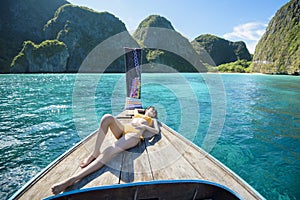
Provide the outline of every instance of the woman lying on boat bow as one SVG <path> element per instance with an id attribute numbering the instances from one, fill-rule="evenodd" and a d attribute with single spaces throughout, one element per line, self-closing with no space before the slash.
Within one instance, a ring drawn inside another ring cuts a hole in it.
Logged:
<path id="1" fill-rule="evenodd" d="M 77 174 L 72 176 L 60 183 L 53 185 L 51 189 L 53 194 L 58 194 L 63 191 L 68 187 L 72 185 L 76 182 L 90 174 L 98 170 L 106 164 L 111 158 L 119 153 L 136 146 L 144 137 L 151 137 L 159 133 L 160 131 L 159 125 L 156 119 L 157 117 L 157 111 L 153 106 L 149 106 L 151 107 L 146 108 L 144 114 L 140 114 L 140 110 L 135 110 L 134 115 L 130 124 L 122 124 L 118 119 L 113 116 L 109 114 L 104 115 L 101 120 L 99 129 L 97 131 L 97 137 L 94 150 L 90 155 L 81 162 L 80 167 L 84 169 Z M 104 151 L 100 153 L 100 148 L 108 131 L 108 127 L 113 134 L 118 140 L 114 143 L 107 147 Z"/>

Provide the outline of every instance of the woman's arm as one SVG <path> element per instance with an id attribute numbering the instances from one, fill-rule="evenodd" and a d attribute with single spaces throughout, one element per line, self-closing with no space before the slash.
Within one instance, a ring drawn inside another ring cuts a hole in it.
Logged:
<path id="1" fill-rule="evenodd" d="M 143 135 L 146 139 L 147 138 L 151 137 L 160 133 L 160 127 L 157 120 L 155 119 L 153 119 L 153 123 L 152 126 L 144 125 L 144 123 L 141 127 L 142 130 L 143 128 Z"/>
<path id="2" fill-rule="evenodd" d="M 152 123 L 153 127 L 149 126 L 146 126 L 146 130 L 150 132 L 155 134 L 159 134 L 160 132 L 160 128 L 158 124 L 158 121 L 155 119 L 153 119 L 153 125 Z"/>

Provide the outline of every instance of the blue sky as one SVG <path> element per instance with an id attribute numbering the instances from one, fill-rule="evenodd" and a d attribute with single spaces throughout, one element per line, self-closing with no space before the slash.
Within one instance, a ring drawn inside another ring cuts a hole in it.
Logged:
<path id="1" fill-rule="evenodd" d="M 127 29 L 131 32 L 135 30 L 140 22 L 150 15 L 157 14 L 162 16 L 168 19 L 176 30 L 191 41 L 200 35 L 208 33 L 233 41 L 244 41 L 250 53 L 254 52 L 257 42 L 265 30 L 267 25 L 278 9 L 288 2 L 288 0 L 68 0 L 72 4 L 85 6 L 100 12 L 107 11 L 119 18 L 125 24 Z"/>

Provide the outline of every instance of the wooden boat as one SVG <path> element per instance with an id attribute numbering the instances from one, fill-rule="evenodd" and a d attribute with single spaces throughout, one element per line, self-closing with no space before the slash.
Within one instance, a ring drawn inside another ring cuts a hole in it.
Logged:
<path id="1" fill-rule="evenodd" d="M 45 198 L 52 199 L 161 199 L 244 199 L 248 200 L 255 199 L 264 199 L 258 192 L 233 172 L 205 151 L 198 147 L 164 124 L 161 124 L 161 133 L 152 138 L 143 140 L 140 144 L 131 149 L 119 154 L 110 161 L 104 167 L 73 185 L 65 192 L 56 196 L 52 196 L 51 189 L 52 185 L 69 177 L 81 170 L 79 165 L 81 161 L 89 155 L 94 145 L 96 137 L 96 131 L 88 136 L 57 159 L 16 193 L 11 199 L 41 199 Z M 127 106 L 131 109 L 126 109 L 116 117 L 124 124 L 130 123 L 133 111 L 131 106 Z M 100 150 L 104 149 L 110 144 L 116 140 L 109 131 Z M 131 104 L 141 106 L 139 100 Z"/>

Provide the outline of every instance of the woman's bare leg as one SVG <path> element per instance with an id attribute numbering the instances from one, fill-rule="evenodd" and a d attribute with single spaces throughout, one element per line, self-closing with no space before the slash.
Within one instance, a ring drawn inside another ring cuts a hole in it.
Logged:
<path id="1" fill-rule="evenodd" d="M 101 168 L 105 164 L 113 157 L 117 154 L 119 153 L 135 146 L 139 143 L 140 139 L 138 134 L 134 133 L 128 133 L 122 137 L 117 141 L 113 144 L 105 149 L 96 159 L 96 160 L 89 165 L 77 174 L 69 178 L 64 181 L 53 186 L 52 185 L 52 190 L 53 194 L 58 194 L 63 191 L 68 187 L 72 185 L 79 180 L 96 171 Z"/>
<path id="2" fill-rule="evenodd" d="M 107 114 L 103 116 L 100 122 L 100 126 L 98 130 L 97 131 L 97 137 L 94 149 L 92 154 L 90 155 L 81 162 L 80 167 L 84 168 L 85 167 L 88 165 L 98 157 L 100 153 L 100 148 L 108 131 L 108 128 L 110 128 L 112 132 L 117 139 L 121 137 L 124 129 L 123 125 L 113 116 L 109 114 Z"/>

